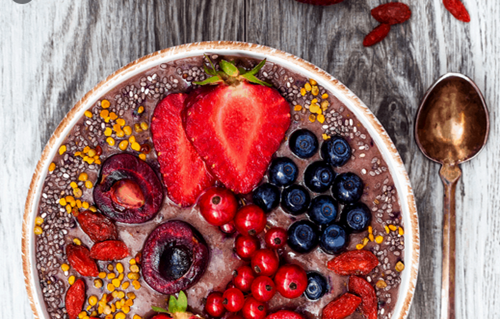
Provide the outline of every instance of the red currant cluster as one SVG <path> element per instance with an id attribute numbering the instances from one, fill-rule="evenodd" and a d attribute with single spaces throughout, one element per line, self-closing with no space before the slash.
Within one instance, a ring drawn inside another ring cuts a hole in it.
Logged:
<path id="1" fill-rule="evenodd" d="M 238 209 L 238 202 L 233 193 L 226 189 L 213 186 L 200 196 L 198 203 L 202 216 L 206 219 L 209 224 L 220 227 L 221 231 L 228 233 L 240 232 L 235 240 L 235 252 L 242 260 L 249 261 L 250 265 L 242 265 L 233 272 L 233 279 L 228 285 L 224 293 L 218 292 L 213 292 L 208 295 L 205 307 L 205 311 L 212 317 L 222 317 L 226 311 L 234 314 L 227 319 L 264 319 L 267 314 L 267 304 L 274 296 L 276 292 L 280 293 L 283 297 L 291 299 L 300 297 L 306 289 L 308 284 L 307 274 L 304 269 L 297 265 L 291 264 L 280 265 L 280 260 L 276 250 L 284 247 L 287 241 L 287 233 L 285 229 L 277 227 L 266 230 L 265 237 L 266 248 L 260 248 L 260 242 L 257 236 L 264 231 L 267 221 L 264 211 L 256 205 L 250 204 Z"/>

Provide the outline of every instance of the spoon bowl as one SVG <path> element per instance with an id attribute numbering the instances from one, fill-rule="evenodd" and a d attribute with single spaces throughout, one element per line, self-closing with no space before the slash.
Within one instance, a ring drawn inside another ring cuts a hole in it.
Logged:
<path id="1" fill-rule="evenodd" d="M 441 164 L 440 176 L 444 184 L 443 251 L 441 298 L 441 319 L 455 319 L 455 263 L 456 229 L 455 194 L 458 181 L 462 173 L 459 164 L 468 161 L 476 156 L 486 143 L 490 127 L 488 112 L 484 99 L 477 85 L 470 79 L 462 74 L 454 73 L 448 73 L 436 81 L 426 94 L 419 108 L 416 119 L 415 132 L 415 138 L 418 146 L 425 156 L 431 160 Z"/>

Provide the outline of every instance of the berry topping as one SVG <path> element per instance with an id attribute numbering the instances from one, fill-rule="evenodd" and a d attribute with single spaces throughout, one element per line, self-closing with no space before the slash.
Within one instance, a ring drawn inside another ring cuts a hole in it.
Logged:
<path id="1" fill-rule="evenodd" d="M 234 222 L 235 221 L 230 221 L 230 222 L 219 227 L 219 228 L 223 233 L 228 234 L 234 234 L 236 232 L 236 228 Z"/>
<path id="2" fill-rule="evenodd" d="M 306 188 L 300 185 L 291 185 L 283 190 L 282 194 L 281 203 L 282 208 L 288 213 L 294 215 L 300 215 L 306 212 L 309 207 L 310 203 L 310 197 L 309 193 Z"/>
<path id="3" fill-rule="evenodd" d="M 90 257 L 90 253 L 89 249 L 81 245 L 70 244 L 66 246 L 66 253 L 68 261 L 71 267 L 78 272 L 82 276 L 94 277 L 98 277 L 99 271 L 96 262 Z"/>
<path id="4" fill-rule="evenodd" d="M 268 249 L 259 249 L 254 255 L 251 260 L 252 269 L 253 269 L 255 273 L 261 276 L 271 276 L 275 274 L 279 266 L 279 259 L 275 251 Z"/>
<path id="5" fill-rule="evenodd" d="M 361 297 L 362 301 L 360 307 L 361 311 L 367 319 L 377 319 L 377 306 L 378 302 L 375 290 L 372 285 L 362 278 L 355 276 L 351 276 L 349 279 L 348 290 L 353 293 Z"/>
<path id="6" fill-rule="evenodd" d="M 236 288 L 230 288 L 225 291 L 223 295 L 223 302 L 222 302 L 225 308 L 230 312 L 237 312 L 241 310 L 243 306 L 245 299 L 243 294 L 242 291 Z"/>
<path id="7" fill-rule="evenodd" d="M 107 241 L 101 242 L 94 244 L 91 248 L 90 253 L 90 257 L 97 260 L 110 261 L 116 260 L 120 260 L 129 256 L 129 250 L 127 246 L 122 241 L 116 240 L 109 240 Z"/>
<path id="8" fill-rule="evenodd" d="M 204 192 L 198 199 L 198 206 L 202 215 L 209 224 L 216 226 L 222 226 L 232 221 L 236 213 L 238 207 L 238 203 L 233 193 L 225 188 L 217 187 L 211 187 Z"/>
<path id="9" fill-rule="evenodd" d="M 261 276 L 256 278 L 252 284 L 251 289 L 252 296 L 257 300 L 263 302 L 267 302 L 272 299 L 276 292 L 275 284 L 274 284 L 273 280 L 266 276 Z"/>
<path id="10" fill-rule="evenodd" d="M 256 237 L 252 236 L 248 236 L 242 235 L 241 234 L 236 237 L 235 242 L 235 251 L 238 256 L 242 259 L 247 260 L 249 260 L 259 248 L 260 247 L 260 243 L 258 239 Z"/>
<path id="11" fill-rule="evenodd" d="M 69 319 L 77 319 L 80 312 L 82 312 L 85 301 L 85 284 L 82 279 L 78 279 L 68 290 L 65 297 L 65 303 L 66 311 L 68 315 Z"/>
<path id="12" fill-rule="evenodd" d="M 358 202 L 344 207 L 342 213 L 341 217 L 341 221 L 348 231 L 356 233 L 361 232 L 366 230 L 371 223 L 372 215 L 370 210 L 364 203 Z"/>
<path id="13" fill-rule="evenodd" d="M 157 214 L 163 202 L 163 188 L 159 179 L 151 167 L 145 162 L 130 154 L 122 153 L 109 157 L 103 164 L 93 192 L 94 201 L 102 213 L 108 217 L 114 220 L 125 223 L 142 223 L 151 219 Z"/>
<path id="14" fill-rule="evenodd" d="M 142 254 L 142 271 L 145 281 L 155 290 L 161 293 L 170 295 L 186 289 L 195 284 L 204 273 L 208 264 L 209 250 L 202 236 L 194 227 L 183 221 L 174 220 L 170 220 L 159 226 L 151 232 L 145 242 Z"/>
<path id="15" fill-rule="evenodd" d="M 315 134 L 310 131 L 306 129 L 300 129 L 302 130 L 297 130 L 291 134 L 289 141 L 289 145 L 291 152 L 298 157 L 303 159 L 307 159 L 315 155 L 318 150 L 319 145 L 318 140 Z"/>
<path id="16" fill-rule="evenodd" d="M 321 156 L 326 162 L 335 167 L 340 167 L 346 164 L 351 157 L 351 148 L 349 144 L 343 137 L 339 136 L 334 136 L 329 139 L 323 142 L 321 148 Z"/>
<path id="17" fill-rule="evenodd" d="M 343 319 L 353 314 L 361 303 L 361 298 L 349 293 L 345 293 L 340 297 L 330 302 L 323 310 L 322 319 Z"/>
<path id="18" fill-rule="evenodd" d="M 327 280 L 324 276 L 317 272 L 308 272 L 307 275 L 308 280 L 308 284 L 305 293 L 305 295 L 309 300 L 314 301 L 318 300 L 324 296 L 328 291 L 328 287 Z"/>
<path id="19" fill-rule="evenodd" d="M 332 187 L 332 192 L 335 197 L 340 203 L 344 204 L 348 204 L 353 203 L 359 200 L 363 193 L 364 184 L 361 178 L 355 174 L 350 172 L 340 174 L 336 177 Z"/>
<path id="20" fill-rule="evenodd" d="M 349 251 L 342 254 L 336 257 L 328 262 L 327 267 L 332 270 L 337 274 L 342 276 L 355 275 L 368 275 L 379 263 L 378 259 L 372 252 L 365 250 L 357 250 L 355 251 Z"/>
<path id="21" fill-rule="evenodd" d="M 287 310 L 280 310 L 276 312 L 267 316 L 265 319 L 303 319 L 305 318 L 301 315 L 295 312 Z"/>
<path id="22" fill-rule="evenodd" d="M 284 157 L 278 157 L 272 161 L 270 166 L 268 175 L 270 183 L 274 184 L 278 186 L 288 186 L 294 183 L 297 179 L 299 170 L 297 166 L 291 159 Z"/>
<path id="23" fill-rule="evenodd" d="M 279 268 L 274 279 L 276 286 L 277 291 L 284 297 L 290 299 L 298 298 L 305 292 L 308 285 L 308 280 L 307 275 L 304 269 L 297 265 L 293 264 L 288 264 Z"/>
<path id="24" fill-rule="evenodd" d="M 314 198 L 313 199 L 310 207 L 307 214 L 311 220 L 315 223 L 319 225 L 325 225 L 329 224 L 335 220 L 337 216 L 338 210 L 338 205 L 337 201 L 330 196 L 326 195 L 321 195 Z"/>
<path id="25" fill-rule="evenodd" d="M 266 232 L 265 237 L 266 246 L 271 249 L 279 249 L 285 246 L 288 236 L 287 232 L 285 229 L 278 227 L 273 227 Z"/>
<path id="26" fill-rule="evenodd" d="M 249 72 L 243 73 L 231 63 L 226 61 L 220 61 L 221 71 L 205 68 L 206 72 L 213 76 L 200 84 L 216 84 L 209 87 L 202 87 L 192 92 L 192 96 L 186 103 L 187 109 L 184 114 L 184 121 L 186 134 L 197 152 L 205 162 L 212 173 L 228 188 L 239 194 L 247 194 L 259 183 L 264 175 L 272 157 L 279 147 L 290 124 L 290 106 L 278 91 L 257 79 L 254 75 L 265 65 L 265 59 L 255 68 Z M 255 85 L 248 82 L 258 83 L 263 85 Z"/>
<path id="27" fill-rule="evenodd" d="M 266 317 L 267 311 L 267 305 L 264 303 L 257 300 L 253 297 L 248 297 L 245 302 L 242 310 L 242 314 L 245 319 L 263 319 Z"/>
<path id="28" fill-rule="evenodd" d="M 117 239 L 117 230 L 115 225 L 112 220 L 105 216 L 97 212 L 93 212 L 89 210 L 86 210 L 75 214 L 82 230 L 89 236 L 91 240 L 95 242 L 99 242 L 111 239 Z"/>
<path id="29" fill-rule="evenodd" d="M 195 315 L 187 311 L 188 304 L 188 300 L 186 294 L 182 291 L 180 291 L 177 298 L 173 295 L 169 296 L 168 306 L 168 310 L 160 307 L 154 306 L 151 307 L 153 311 L 161 313 L 154 316 L 150 319 L 203 319 L 199 315 Z M 94 317 L 90 317 L 91 319 Z"/>
<path id="30" fill-rule="evenodd" d="M 289 227 L 288 232 L 288 244 L 291 249 L 299 253 L 308 253 L 318 246 L 319 238 L 319 231 L 317 226 L 311 222 L 307 220 L 301 220 L 294 223 Z"/>
<path id="31" fill-rule="evenodd" d="M 236 229 L 243 235 L 247 235 L 254 236 L 260 233 L 264 230 L 267 220 L 264 212 L 259 206 L 255 205 L 248 205 L 241 208 L 236 214 L 234 220 Z"/>
<path id="32" fill-rule="evenodd" d="M 243 265 L 245 266 L 240 266 L 238 269 L 233 272 L 233 277 L 232 281 L 235 287 L 242 291 L 243 292 L 249 292 L 251 288 L 251 284 L 252 284 L 255 278 L 255 274 L 250 266 Z"/>
<path id="33" fill-rule="evenodd" d="M 183 207 L 192 206 L 195 202 L 204 189 L 214 184 L 215 180 L 207 170 L 204 163 L 188 139 L 182 124 L 182 114 L 186 100 L 189 95 L 182 93 L 175 93 L 167 96 L 156 106 L 151 121 L 151 131 L 153 143 L 157 154 L 161 172 L 170 199 L 175 203 Z"/>
<path id="34" fill-rule="evenodd" d="M 206 303 L 205 306 L 205 311 L 211 316 L 216 318 L 220 317 L 225 313 L 225 309 L 223 303 L 223 294 L 220 292 L 211 292 L 207 297 Z"/>
<path id="35" fill-rule="evenodd" d="M 344 228 L 340 225 L 332 224 L 325 229 L 322 233 L 320 239 L 320 246 L 324 252 L 330 254 L 334 254 L 341 251 L 347 247 L 348 241 L 348 235 Z"/>
<path id="36" fill-rule="evenodd" d="M 257 205 L 266 213 L 267 213 L 278 207 L 280 200 L 281 193 L 279 188 L 276 186 L 268 183 L 264 183 L 258 187 L 253 191 L 252 198 L 253 203 Z"/>
<path id="37" fill-rule="evenodd" d="M 323 161 L 318 161 L 309 165 L 306 169 L 304 175 L 304 182 L 307 187 L 312 191 L 317 193 L 321 193 L 327 191 L 332 184 L 334 180 L 336 175 L 330 165 Z"/>

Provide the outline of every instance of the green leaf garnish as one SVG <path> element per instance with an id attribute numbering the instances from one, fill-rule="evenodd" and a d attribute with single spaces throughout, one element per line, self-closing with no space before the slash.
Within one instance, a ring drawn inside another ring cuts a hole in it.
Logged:
<path id="1" fill-rule="evenodd" d="M 156 312 L 163 313 L 169 313 L 169 311 L 160 307 L 152 306 L 151 305 L 152 310 Z"/>
<path id="2" fill-rule="evenodd" d="M 177 312 L 186 312 L 188 304 L 188 302 L 186 294 L 182 291 L 180 291 L 179 294 L 179 296 L 177 300 Z"/>
<path id="3" fill-rule="evenodd" d="M 227 61 L 223 60 L 221 60 L 219 64 L 219 65 L 223 72 L 225 72 L 228 76 L 235 77 L 239 75 L 239 72 L 237 67 L 233 64 Z"/>
<path id="4" fill-rule="evenodd" d="M 174 295 L 171 295 L 169 299 L 168 307 L 168 311 L 173 314 L 174 313 L 178 312 L 177 309 L 178 308 L 177 304 L 177 300 Z"/>
<path id="5" fill-rule="evenodd" d="M 262 81 L 253 75 L 253 74 L 248 73 L 241 75 L 241 76 L 250 82 L 253 83 L 270 87 L 272 87 L 272 84 Z"/>
<path id="6" fill-rule="evenodd" d="M 258 73 L 259 70 L 265 65 L 266 61 L 266 59 L 263 59 L 260 63 L 251 70 L 245 74 L 247 74 L 254 75 Z"/>
<path id="7" fill-rule="evenodd" d="M 199 81 L 193 82 L 193 84 L 200 85 L 214 84 L 219 82 L 223 80 L 218 76 L 217 75 L 212 77 L 211 77 L 200 82 Z"/>
<path id="8" fill-rule="evenodd" d="M 215 76 L 217 73 L 215 69 L 210 69 L 204 64 L 203 66 L 206 73 L 210 75 Z"/>

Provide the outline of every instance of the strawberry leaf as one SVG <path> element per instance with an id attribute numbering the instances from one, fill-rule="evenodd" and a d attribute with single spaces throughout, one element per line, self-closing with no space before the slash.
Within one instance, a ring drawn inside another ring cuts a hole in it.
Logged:
<path id="1" fill-rule="evenodd" d="M 250 74 L 248 75 L 253 75 L 257 74 L 260 69 L 265 65 L 266 61 L 266 59 L 263 60 L 256 66 L 251 70 L 243 75 Z"/>
<path id="2" fill-rule="evenodd" d="M 179 296 L 177 300 L 177 308 L 178 312 L 186 312 L 188 304 L 188 302 L 186 294 L 182 291 L 180 291 L 179 294 Z"/>
<path id="3" fill-rule="evenodd" d="M 169 299 L 168 310 L 171 314 L 178 312 L 177 299 L 176 300 L 175 296 L 171 295 Z"/>
<path id="4" fill-rule="evenodd" d="M 234 77 L 238 76 L 239 74 L 238 68 L 233 64 L 227 61 L 223 60 L 221 60 L 219 64 L 219 65 L 224 73 L 225 73 L 229 76 Z"/>
<path id="5" fill-rule="evenodd" d="M 217 75 L 217 73 L 215 69 L 210 69 L 204 64 L 203 66 L 206 73 L 213 76 Z"/>
<path id="6" fill-rule="evenodd" d="M 151 305 L 152 310 L 156 312 L 163 313 L 169 313 L 169 311 L 160 307 L 152 306 Z"/>
<path id="7" fill-rule="evenodd" d="M 194 82 L 192 83 L 198 85 L 214 84 L 219 82 L 222 81 L 220 77 L 216 75 L 216 76 L 211 77 L 203 81 L 199 82 L 200 81 Z"/>
<path id="8" fill-rule="evenodd" d="M 270 87 L 272 87 L 272 84 L 265 82 L 260 80 L 252 74 L 248 73 L 241 75 L 244 78 L 250 82 L 253 83 Z"/>

